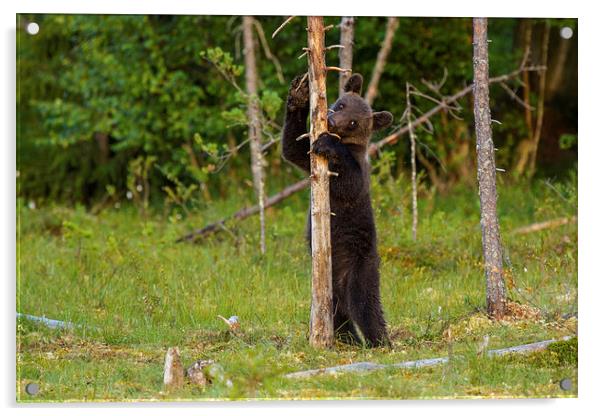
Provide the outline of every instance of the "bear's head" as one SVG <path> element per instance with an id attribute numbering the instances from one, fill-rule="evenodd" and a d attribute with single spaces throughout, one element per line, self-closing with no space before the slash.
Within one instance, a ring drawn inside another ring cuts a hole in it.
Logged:
<path id="1" fill-rule="evenodd" d="M 330 108 L 328 112 L 328 131 L 339 136 L 344 144 L 351 144 L 360 145 L 366 147 L 369 143 L 372 132 L 386 127 L 390 126 L 393 120 L 392 114 L 386 111 L 374 112 L 361 96 L 363 77 L 359 74 L 353 74 L 346 83 L 344 87 L 344 93 Z"/>

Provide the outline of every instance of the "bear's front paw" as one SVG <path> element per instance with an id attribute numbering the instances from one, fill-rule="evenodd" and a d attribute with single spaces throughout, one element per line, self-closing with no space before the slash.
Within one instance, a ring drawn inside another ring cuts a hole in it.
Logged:
<path id="1" fill-rule="evenodd" d="M 336 137 L 332 136 L 327 133 L 322 133 L 314 143 L 312 144 L 311 149 L 312 153 L 325 157 L 330 160 L 334 160 L 338 157 L 336 149 Z"/>
<path id="2" fill-rule="evenodd" d="M 301 74 L 295 77 L 291 83 L 288 96 L 287 105 L 289 111 L 292 111 L 308 107 L 309 103 L 309 88 L 308 75 L 307 73 Z"/>

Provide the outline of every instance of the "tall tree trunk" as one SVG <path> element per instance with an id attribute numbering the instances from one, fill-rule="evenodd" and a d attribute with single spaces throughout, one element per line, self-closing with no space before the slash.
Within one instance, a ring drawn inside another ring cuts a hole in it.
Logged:
<path id="1" fill-rule="evenodd" d="M 353 60 L 354 25 L 354 17 L 342 17 L 340 25 L 340 45 L 344 47 L 339 50 L 339 67 L 345 69 L 352 69 Z M 352 73 L 347 71 L 341 71 L 339 75 L 339 96 L 343 95 L 344 91 L 344 87 L 347 81 L 350 77 Z"/>
<path id="2" fill-rule="evenodd" d="M 312 261 L 312 298 L 310 332 L 310 344 L 315 347 L 322 348 L 328 348 L 334 344 L 331 249 L 330 230 L 330 218 L 329 181 L 328 162 L 326 158 L 320 157 L 312 153 L 310 157 L 311 169 L 311 239 Z M 320 134 L 327 131 L 326 64 L 325 66 L 324 32 L 323 17 L 309 17 L 308 18 L 308 50 L 310 105 L 310 139 L 312 144 Z"/>
<path id="3" fill-rule="evenodd" d="M 487 310 L 489 315 L 495 319 L 503 318 L 506 311 L 506 290 L 503 277 L 502 253 L 497 212 L 496 170 L 494 156 L 494 147 L 491 128 L 491 117 L 489 103 L 489 74 L 487 27 L 487 18 L 474 18 L 473 23 L 474 37 L 473 41 L 474 49 L 473 65 L 474 69 L 474 112 L 477 142 L 476 146 L 478 167 L 477 169 L 479 189 L 481 216 L 482 243 L 485 266 Z"/>
<path id="4" fill-rule="evenodd" d="M 418 221 L 417 200 L 417 189 L 416 166 L 416 142 L 412 122 L 412 109 L 410 93 L 410 84 L 406 82 L 406 97 L 408 128 L 411 145 L 411 171 L 412 193 L 412 237 L 415 242 L 417 238 L 417 225 Z"/>
<path id="5" fill-rule="evenodd" d="M 529 162 L 528 176 L 531 177 L 534 175 L 535 171 L 538 149 L 542 131 L 544 111 L 547 68 L 540 70 L 538 90 L 537 112 L 535 129 L 532 141 L 532 149 Z M 547 60 L 550 30 L 549 22 L 545 23 L 542 41 L 542 45 L 540 62 L 541 66 L 546 67 L 548 59 Z"/>
<path id="6" fill-rule="evenodd" d="M 392 46 L 394 35 L 399 25 L 398 17 L 389 17 L 388 20 L 385 37 L 381 45 L 381 48 L 377 56 L 376 62 L 370 82 L 366 91 L 365 98 L 366 101 L 371 107 L 378 92 L 378 85 L 386 63 L 389 54 Z"/>
<path id="7" fill-rule="evenodd" d="M 259 106 L 257 92 L 257 70 L 255 58 L 255 43 L 253 35 L 253 17 L 249 16 L 243 16 L 243 23 L 244 51 L 245 63 L 245 74 L 246 86 L 248 97 L 247 114 L 249 126 L 249 133 L 251 156 L 251 168 L 253 176 L 253 182 L 259 205 L 260 223 L 260 249 L 262 254 L 266 253 L 265 236 L 265 199 L 264 166 L 265 162 L 261 150 L 261 125 L 259 113 Z"/>

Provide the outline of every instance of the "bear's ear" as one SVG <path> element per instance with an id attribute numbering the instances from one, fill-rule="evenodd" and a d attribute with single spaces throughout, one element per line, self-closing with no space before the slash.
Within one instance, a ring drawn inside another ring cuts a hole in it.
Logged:
<path id="1" fill-rule="evenodd" d="M 358 94 L 361 95 L 363 80 L 362 76 L 360 74 L 356 73 L 351 76 L 346 83 L 344 87 L 344 91 L 347 92 L 353 92 Z"/>
<path id="2" fill-rule="evenodd" d="M 372 112 L 373 122 L 373 131 L 379 130 L 383 128 L 389 127 L 393 121 L 393 116 L 390 112 L 386 111 L 379 112 Z"/>

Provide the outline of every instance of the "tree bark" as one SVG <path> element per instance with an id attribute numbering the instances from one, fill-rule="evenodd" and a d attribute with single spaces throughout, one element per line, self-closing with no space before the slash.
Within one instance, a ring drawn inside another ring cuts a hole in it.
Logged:
<path id="1" fill-rule="evenodd" d="M 399 25 L 398 17 L 389 17 L 388 20 L 385 37 L 382 43 L 381 48 L 377 56 L 376 62 L 371 79 L 366 92 L 365 97 L 366 102 L 371 106 L 378 92 L 378 85 L 386 63 L 389 54 L 392 46 L 394 35 Z"/>
<path id="2" fill-rule="evenodd" d="M 485 266 L 487 310 L 489 315 L 495 319 L 501 319 L 506 313 L 506 290 L 503 277 L 502 253 L 497 212 L 496 170 L 494 156 L 494 146 L 492 138 L 490 109 L 489 104 L 489 74 L 487 24 L 487 18 L 474 18 L 473 23 L 474 37 L 473 41 L 474 49 L 473 65 L 474 69 L 474 111 L 477 142 L 476 146 L 477 156 L 477 172 L 479 187 L 481 217 L 482 243 Z"/>
<path id="3" fill-rule="evenodd" d="M 310 332 L 310 343 L 313 347 L 322 348 L 330 348 L 334 343 L 334 336 L 332 302 L 332 271 L 331 256 L 330 223 L 329 175 L 327 159 L 310 153 L 311 173 L 311 240 L 312 262 L 312 298 Z M 312 144 L 318 138 L 320 134 L 327 131 L 327 116 L 326 73 L 323 18 L 309 16 L 308 21 L 308 50 L 310 105 L 310 140 Z"/>
<path id="4" fill-rule="evenodd" d="M 257 92 L 257 70 L 255 56 L 255 42 L 253 34 L 253 17 L 249 16 L 243 16 L 243 23 L 244 53 L 245 63 L 245 73 L 246 87 L 248 96 L 247 113 L 249 129 L 248 131 L 249 137 L 251 156 L 251 167 L 253 178 L 254 187 L 258 200 L 260 219 L 260 249 L 262 254 L 266 253 L 265 234 L 265 200 L 264 159 L 261 150 L 261 123 L 259 115 L 259 106 Z"/>
<path id="5" fill-rule="evenodd" d="M 339 67 L 345 69 L 351 69 L 353 61 L 354 24 L 354 17 L 342 17 L 340 25 L 340 45 L 344 46 L 339 51 Z M 339 74 L 339 96 L 344 95 L 344 87 L 347 81 L 351 76 L 352 73 L 347 71 L 341 71 Z"/>

